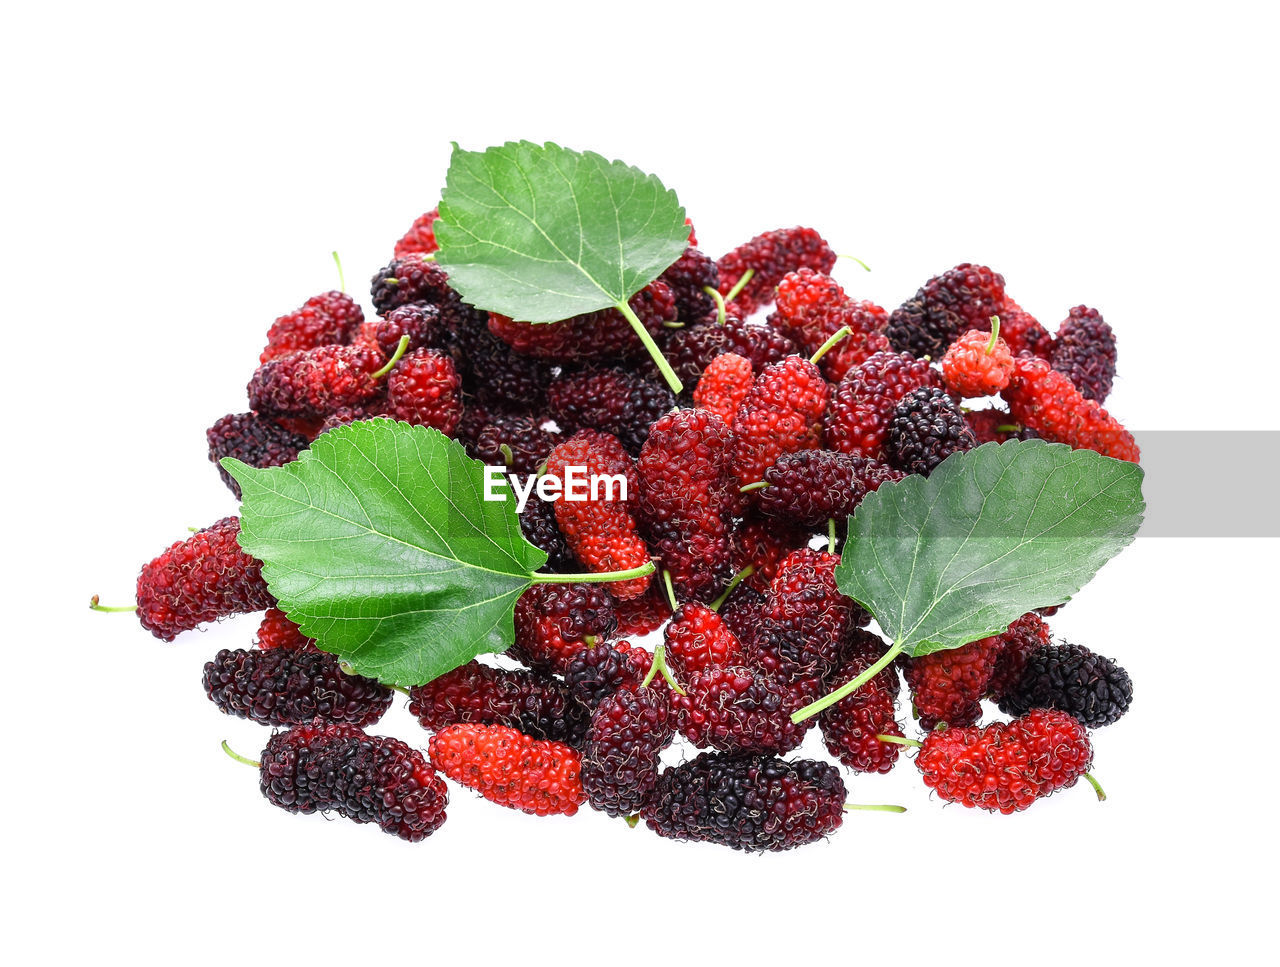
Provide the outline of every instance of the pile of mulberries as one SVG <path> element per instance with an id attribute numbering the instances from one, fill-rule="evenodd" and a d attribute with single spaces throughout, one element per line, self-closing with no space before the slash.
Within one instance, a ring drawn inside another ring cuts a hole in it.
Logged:
<path id="1" fill-rule="evenodd" d="M 1133 436 L 1103 408 L 1116 379 L 1116 335 L 1096 309 L 1076 305 L 1053 333 L 1011 299 L 999 272 L 968 262 L 934 276 L 892 312 L 833 279 L 835 251 L 814 228 L 766 231 L 715 259 L 693 245 L 629 304 L 686 385 L 678 397 L 639 360 L 643 345 L 616 308 L 537 326 L 468 306 L 435 260 L 435 208 L 416 219 L 372 280 L 370 317 L 350 295 L 326 291 L 272 322 L 247 388 L 248 401 L 207 429 L 208 456 L 237 498 L 240 488 L 218 462 L 228 456 L 260 468 L 295 461 L 322 432 L 359 420 L 387 416 L 456 438 L 471 457 L 516 475 L 561 474 L 570 465 L 625 480 L 627 491 L 578 502 L 529 500 L 518 525 L 564 582 L 534 584 L 517 599 L 506 654 L 467 662 L 405 693 L 404 705 L 421 730 L 412 741 L 366 733 L 393 705 L 393 688 L 352 672 L 277 605 L 256 561 L 238 546 L 239 520 L 229 516 L 178 541 L 141 569 L 136 606 L 141 624 L 162 641 L 231 615 L 264 611 L 251 647 L 223 649 L 204 666 L 203 689 L 218 711 L 276 728 L 257 762 L 265 798 L 290 812 L 331 812 L 417 842 L 445 820 L 446 777 L 495 803 L 538 816 L 573 816 L 583 806 L 671 838 L 752 851 L 785 850 L 830 836 L 844 820 L 847 775 L 883 775 L 908 758 L 940 799 L 994 811 L 1015 812 L 1087 775 L 1093 754 L 1089 730 L 1114 724 L 1132 705 L 1132 679 L 1115 661 L 1053 637 L 1041 611 L 1022 616 L 1003 632 L 954 649 L 890 662 L 865 610 L 839 590 L 836 549 L 846 521 L 868 495 L 984 443 L 1035 437 L 1137 461 Z M 862 683 L 817 715 L 792 721 L 806 705 L 855 680 Z M 657 573 L 608 584 L 591 578 L 652 561 Z M 834 763 L 794 757 L 805 738 L 818 736 Z"/>

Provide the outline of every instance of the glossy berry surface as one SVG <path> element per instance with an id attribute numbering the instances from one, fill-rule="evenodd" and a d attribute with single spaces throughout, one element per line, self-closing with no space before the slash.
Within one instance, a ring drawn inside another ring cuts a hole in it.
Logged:
<path id="1" fill-rule="evenodd" d="M 583 786 L 590 806 L 613 816 L 623 816 L 636 812 L 646 801 L 658 779 L 660 753 L 672 740 L 675 729 L 668 691 L 664 683 L 658 682 L 648 688 L 621 688 L 600 701 L 592 715 L 582 765 Z"/>
<path id="2" fill-rule="evenodd" d="M 818 447 L 822 438 L 822 422 L 828 399 L 828 385 L 814 364 L 798 356 L 790 356 L 778 363 L 769 365 L 757 376 L 735 415 L 733 431 L 737 445 L 733 457 L 733 471 L 741 486 L 761 480 L 765 470 L 783 454 Z"/>
<path id="3" fill-rule="evenodd" d="M 574 815 L 585 798 L 581 778 L 581 759 L 579 753 L 563 743 L 534 739 L 512 728 L 499 725 L 458 724 L 445 727 L 430 738 L 429 747 L 430 762 L 449 778 L 475 791 L 489 801 L 535 815 Z"/>
<path id="4" fill-rule="evenodd" d="M 331 291 L 311 298 L 300 308 L 275 320 L 268 332 L 267 344 L 260 355 L 259 363 L 299 350 L 313 349 L 324 345 L 349 343 L 364 320 L 363 311 L 351 297 L 341 291 Z"/>
<path id="5" fill-rule="evenodd" d="M 231 457 L 257 468 L 280 466 L 295 459 L 308 444 L 308 438 L 281 426 L 272 420 L 251 412 L 225 415 L 206 431 L 209 458 L 217 467 L 221 479 L 238 499 L 241 495 L 239 484 L 220 463 L 223 458 Z"/>
<path id="6" fill-rule="evenodd" d="M 890 465 L 907 474 L 929 474 L 950 455 L 977 447 L 977 441 L 958 405 L 945 391 L 927 386 L 908 393 L 898 404 L 890 421 L 885 446 L 885 456 Z"/>
<path id="7" fill-rule="evenodd" d="M 514 608 L 514 643 L 505 654 L 539 671 L 562 673 L 580 650 L 588 646 L 588 638 L 603 639 L 613 634 L 617 621 L 611 596 L 601 584 L 585 583 L 581 584 L 535 584 L 521 595 Z"/>
<path id="8" fill-rule="evenodd" d="M 1060 324 L 1049 354 L 1050 363 L 1054 369 L 1066 375 L 1084 398 L 1101 404 L 1105 402 L 1111 391 L 1116 371 L 1117 347 L 1114 331 L 1097 310 L 1081 305 L 1071 308 L 1067 319 Z"/>
<path id="9" fill-rule="evenodd" d="M 944 382 L 948 390 L 963 398 L 981 397 L 997 393 L 1007 385 L 1013 369 L 1013 358 L 1007 344 L 997 336 L 993 346 L 990 332 L 969 330 L 954 341 L 942 358 L 940 366 Z"/>
<path id="10" fill-rule="evenodd" d="M 1095 728 L 1113 723 L 1126 713 L 1132 701 L 1133 689 L 1132 682 L 1126 670 L 1111 659 L 1096 654 L 1081 645 L 1065 644 L 1038 647 L 1025 658 L 1019 678 L 1004 694 L 999 703 L 1001 711 L 1011 715 L 1022 715 L 1035 708 L 1055 709 L 1070 714 L 1086 727 Z"/>
<path id="11" fill-rule="evenodd" d="M 454 433 L 462 417 L 461 382 L 451 359 L 446 355 L 429 349 L 419 349 L 407 354 L 400 359 L 387 378 L 388 401 L 390 413 L 395 419 L 415 425 L 435 428 L 448 436 Z"/>
<path id="12" fill-rule="evenodd" d="M 991 316 L 999 314 L 1005 302 L 1004 278 L 985 266 L 963 263 L 931 279 L 910 299 L 892 313 L 889 320 L 887 334 L 893 350 L 907 352 L 918 358 L 940 359 L 950 344 L 965 330 L 988 328 Z"/>
<path id="13" fill-rule="evenodd" d="M 883 460 L 889 426 L 898 403 L 911 391 L 924 387 L 942 387 L 940 375 L 926 362 L 901 353 L 881 353 L 874 355 L 850 371 L 833 390 L 830 407 L 824 419 L 824 438 L 827 449 Z"/>
<path id="14" fill-rule="evenodd" d="M 795 227 L 774 230 L 760 234 L 718 259 L 719 291 L 726 296 L 749 269 L 755 273 L 733 301 L 746 316 L 772 302 L 776 288 L 788 273 L 805 267 L 824 273 L 830 271 L 836 260 L 836 254 L 818 232 L 811 228 Z"/>
<path id="15" fill-rule="evenodd" d="M 1129 431 L 1096 402 L 1085 398 L 1066 375 L 1053 369 L 1047 361 L 1019 356 L 1009 385 L 1002 394 L 1015 421 L 1034 430 L 1049 441 L 1063 443 L 1077 449 L 1090 449 L 1107 456 L 1137 463 L 1140 457 L 1138 445 Z"/>

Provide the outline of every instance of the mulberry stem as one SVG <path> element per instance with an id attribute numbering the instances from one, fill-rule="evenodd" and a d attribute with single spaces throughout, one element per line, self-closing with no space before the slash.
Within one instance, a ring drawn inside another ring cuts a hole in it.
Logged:
<path id="1" fill-rule="evenodd" d="M 713 601 L 708 607 L 713 611 L 717 612 L 740 583 L 755 572 L 755 566 L 749 564 L 736 573 L 730 580 L 722 594 Z"/>
<path id="2" fill-rule="evenodd" d="M 790 718 L 792 722 L 797 724 L 835 704 L 873 678 L 893 661 L 902 651 L 901 643 L 895 642 L 876 662 L 852 680 L 823 697 L 793 713 Z"/>
<path id="3" fill-rule="evenodd" d="M 1000 322 L 998 314 L 990 317 L 991 325 L 991 336 L 989 341 L 985 350 L 985 355 L 990 355 L 994 352 L 999 336 L 999 330 Z"/>
<path id="4" fill-rule="evenodd" d="M 810 358 L 810 362 L 816 365 L 828 351 L 843 339 L 851 334 L 852 331 L 850 327 L 844 326 L 826 340 Z"/>
<path id="5" fill-rule="evenodd" d="M 678 694 L 685 695 L 685 691 L 674 677 L 665 661 L 665 644 L 659 644 L 655 650 L 654 656 L 649 670 L 642 682 L 641 687 L 648 687 L 656 674 L 660 673 L 670 687 Z"/>
<path id="6" fill-rule="evenodd" d="M 837 541 L 836 524 L 835 518 L 829 518 L 828 525 L 828 553 L 832 554 L 836 554 Z"/>
<path id="7" fill-rule="evenodd" d="M 506 443 L 499 444 L 499 451 L 504 461 L 505 466 L 510 467 L 514 461 L 513 453 L 511 447 Z"/>
<path id="8" fill-rule="evenodd" d="M 761 480 L 741 486 L 739 489 L 741 493 L 746 493 L 765 488 L 771 485 L 767 481 Z"/>
<path id="9" fill-rule="evenodd" d="M 672 392 L 678 395 L 683 389 L 682 383 L 641 321 L 625 300 L 620 300 L 615 306 L 628 321 L 661 373 Z"/>
<path id="10" fill-rule="evenodd" d="M 917 748 L 922 747 L 922 743 L 916 740 L 908 739 L 904 737 L 885 734 L 878 734 L 874 737 L 879 741 L 887 743 Z"/>
<path id="11" fill-rule="evenodd" d="M 373 379 L 378 379 L 384 376 L 389 372 L 405 353 L 409 345 L 410 337 L 407 335 L 402 335 L 394 353 L 384 366 L 371 374 Z"/>
<path id="12" fill-rule="evenodd" d="M 844 258 L 852 260 L 862 267 L 866 272 L 871 272 L 870 267 L 862 260 L 854 256 L 846 254 L 837 254 L 837 258 Z"/>
<path id="13" fill-rule="evenodd" d="M 640 813 L 635 813 L 621 818 L 631 828 L 635 828 L 640 820 Z"/>
<path id="14" fill-rule="evenodd" d="M 221 743 L 222 750 L 231 758 L 238 762 L 257 768 L 261 768 L 261 762 L 247 758 L 237 753 L 230 748 L 228 741 L 224 739 Z"/>
<path id="15" fill-rule="evenodd" d="M 729 291 L 724 297 L 725 302 L 732 301 L 746 286 L 755 275 L 755 270 L 752 268 L 748 268 L 733 287 Z"/>
<path id="16" fill-rule="evenodd" d="M 107 606 L 99 603 L 99 596 L 96 594 L 91 596 L 89 607 L 92 610 L 103 612 L 137 612 L 137 606 Z"/>
<path id="17" fill-rule="evenodd" d="M 630 569 L 606 572 L 590 572 L 571 574 L 553 574 L 535 573 L 530 575 L 533 584 L 564 583 L 601 583 L 627 580 L 652 574 L 656 569 L 654 563 L 650 560 L 639 566 Z"/>
<path id="18" fill-rule="evenodd" d="M 1087 772 L 1082 775 L 1093 786 L 1099 802 L 1106 801 L 1107 797 L 1105 792 L 1096 778 L 1091 774 Z"/>
<path id="19" fill-rule="evenodd" d="M 667 597 L 673 611 L 678 610 L 679 606 L 674 591 L 672 581 L 669 570 L 663 568 L 662 577 Z"/>
<path id="20" fill-rule="evenodd" d="M 717 289 L 711 286 L 704 286 L 702 290 L 713 299 L 717 307 L 717 325 L 724 325 L 726 321 L 726 314 L 725 299 Z"/>
<path id="21" fill-rule="evenodd" d="M 892 804 L 863 804 L 845 803 L 842 808 L 846 811 L 880 811 L 898 813 L 904 813 L 908 810 L 904 806 Z"/>
<path id="22" fill-rule="evenodd" d="M 336 265 L 339 277 L 340 287 L 340 291 L 345 292 L 346 289 L 344 273 L 341 261 L 338 253 L 336 250 L 331 252 L 331 255 Z"/>

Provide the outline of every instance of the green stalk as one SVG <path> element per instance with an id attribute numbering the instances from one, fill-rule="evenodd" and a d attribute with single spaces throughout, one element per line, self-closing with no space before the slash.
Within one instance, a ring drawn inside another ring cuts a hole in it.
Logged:
<path id="1" fill-rule="evenodd" d="M 842 806 L 845 811 L 880 811 L 898 813 L 904 813 L 907 811 L 905 806 L 890 804 L 859 804 L 847 803 Z"/>
<path id="2" fill-rule="evenodd" d="M 895 642 L 876 662 L 852 680 L 823 697 L 791 714 L 791 721 L 797 724 L 835 704 L 871 679 L 890 664 L 902 651 L 901 643 Z"/>
<path id="3" fill-rule="evenodd" d="M 336 265 L 339 276 L 340 286 L 340 291 L 345 292 L 346 290 L 344 273 L 341 261 L 338 253 L 336 250 L 331 252 L 332 257 Z"/>
<path id="4" fill-rule="evenodd" d="M 844 326 L 826 340 L 810 358 L 810 362 L 816 365 L 828 351 L 843 339 L 851 334 L 851 327 Z"/>
<path id="5" fill-rule="evenodd" d="M 391 371 L 391 370 L 404 354 L 408 347 L 410 338 L 407 334 L 402 336 L 392 356 L 383 367 L 371 374 L 373 379 L 378 379 L 384 376 Z"/>
<path id="6" fill-rule="evenodd" d="M 998 315 L 994 315 L 990 317 L 991 325 L 991 336 L 986 348 L 985 354 L 990 355 L 994 352 L 999 336 L 1000 319 Z"/>
<path id="7" fill-rule="evenodd" d="M 662 572 L 662 577 L 667 597 L 673 612 L 678 610 L 679 606 L 675 594 L 672 581 L 669 570 L 664 568 Z"/>
<path id="8" fill-rule="evenodd" d="M 635 568 L 608 572 L 590 572 L 571 574 L 554 574 L 534 573 L 529 576 L 533 584 L 568 583 L 601 583 L 627 580 L 652 574 L 656 569 L 654 563 L 650 560 Z"/>
<path id="9" fill-rule="evenodd" d="M 717 308 L 717 325 L 724 325 L 726 320 L 726 314 L 725 299 L 717 289 L 711 286 L 704 286 L 703 291 L 711 297 L 716 304 Z"/>
<path id="10" fill-rule="evenodd" d="M 749 268 L 744 273 L 737 282 L 724 297 L 724 302 L 731 302 L 746 286 L 755 275 L 755 269 Z"/>
<path id="11" fill-rule="evenodd" d="M 910 747 L 918 748 L 922 746 L 921 742 L 903 737 L 885 734 L 877 734 L 875 737 L 878 741 Z"/>
<path id="12" fill-rule="evenodd" d="M 833 554 L 837 553 L 836 549 L 837 545 L 837 541 L 836 522 L 835 518 L 830 518 L 828 522 L 828 553 Z"/>
<path id="13" fill-rule="evenodd" d="M 866 271 L 871 272 L 870 267 L 863 261 L 855 256 L 850 255 L 848 254 L 840 253 L 836 256 L 839 258 L 845 258 L 854 261 Z"/>
<path id="14" fill-rule="evenodd" d="M 650 669 L 641 684 L 642 688 L 648 687 L 653 680 L 656 674 L 660 673 L 669 686 L 678 694 L 685 695 L 685 691 L 674 677 L 665 661 L 665 644 L 659 644 L 656 649 Z"/>
<path id="15" fill-rule="evenodd" d="M 1098 801 L 1106 801 L 1107 797 L 1105 792 L 1096 778 L 1089 773 L 1085 772 L 1084 777 L 1093 787 L 1097 796 Z"/>
<path id="16" fill-rule="evenodd" d="M 667 384 L 675 394 L 679 394 L 683 389 L 682 383 L 641 321 L 626 301 L 622 300 L 614 305 L 628 321 L 662 374 Z"/>
<path id="17" fill-rule="evenodd" d="M 137 606 L 108 606 L 99 604 L 99 596 L 95 594 L 91 598 L 89 607 L 92 610 L 103 612 L 123 613 L 124 612 L 136 612 Z"/>
<path id="18" fill-rule="evenodd" d="M 740 493 L 747 493 L 765 488 L 770 486 L 768 482 L 761 480 L 741 486 L 740 488 Z"/>
<path id="19" fill-rule="evenodd" d="M 749 564 L 743 568 L 732 577 L 726 586 L 724 592 L 711 603 L 708 607 L 713 611 L 717 612 L 740 583 L 756 571 L 753 565 Z"/>
<path id="20" fill-rule="evenodd" d="M 230 757 L 236 761 L 257 768 L 262 767 L 260 762 L 240 755 L 231 749 L 227 740 L 223 740 L 221 744 L 222 750 Z"/>

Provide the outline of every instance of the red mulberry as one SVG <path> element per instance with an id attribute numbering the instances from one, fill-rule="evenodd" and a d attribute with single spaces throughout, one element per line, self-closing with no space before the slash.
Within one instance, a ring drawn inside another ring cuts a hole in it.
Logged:
<path id="1" fill-rule="evenodd" d="M 883 459 L 889 425 L 899 401 L 911 391 L 925 387 L 942 387 L 942 382 L 938 374 L 928 363 L 905 354 L 882 353 L 874 355 L 850 371 L 834 390 L 830 407 L 825 418 L 825 444 L 828 449 L 851 454 L 858 454 L 875 459 Z"/>
<path id="2" fill-rule="evenodd" d="M 828 385 L 816 366 L 807 359 L 792 356 L 767 367 L 757 376 L 735 415 L 733 429 L 736 447 L 733 457 L 733 469 L 740 485 L 761 481 L 764 473 L 782 454 L 820 447 L 822 438 L 822 421 L 828 398 Z"/>
<path id="3" fill-rule="evenodd" d="M 760 234 L 717 260 L 720 293 L 727 296 L 749 269 L 755 273 L 733 300 L 747 316 L 773 301 L 775 290 L 786 275 L 803 267 L 826 273 L 834 266 L 837 256 L 824 239 L 813 228 L 795 227 L 774 230 Z"/>
<path id="4" fill-rule="evenodd" d="M 137 583 L 137 614 L 143 627 L 162 640 L 172 641 L 178 633 L 233 614 L 261 611 L 273 606 L 275 601 L 261 575 L 261 563 L 244 552 L 237 541 L 240 526 L 239 517 L 227 517 L 173 545 L 143 568 Z"/>
<path id="5" fill-rule="evenodd" d="M 275 320 L 269 331 L 267 344 L 260 356 L 260 363 L 300 350 L 314 349 L 324 345 L 349 343 L 364 320 L 362 309 L 346 293 L 331 291 L 309 299 L 302 307 Z"/>
<path id="6" fill-rule="evenodd" d="M 949 390 L 963 398 L 981 397 L 997 393 L 1007 385 L 1013 369 L 1013 357 L 1006 343 L 997 336 L 993 339 L 991 333 L 978 330 L 969 330 L 952 343 L 941 360 L 941 370 L 944 382 Z"/>
<path id="7" fill-rule="evenodd" d="M 446 435 L 454 435 L 462 415 L 461 381 L 449 356 L 431 350 L 421 349 L 405 355 L 393 368 L 387 380 L 388 401 L 391 413 L 395 419 L 415 425 L 436 428 Z"/>
<path id="8" fill-rule="evenodd" d="M 367 347 L 333 345 L 304 350 L 273 358 L 259 367 L 247 387 L 250 407 L 268 416 L 302 417 L 322 419 L 342 406 L 355 406 L 369 401 L 380 393 L 381 387 L 373 375 L 385 363 L 378 351 Z"/>
<path id="9" fill-rule="evenodd" d="M 1091 449 L 1106 456 L 1137 463 L 1140 458 L 1140 451 L 1131 433 L 1095 402 L 1084 398 L 1067 376 L 1051 368 L 1049 363 L 1038 358 L 1020 357 L 1015 360 L 1014 376 L 1003 394 L 1014 420 L 1034 430 L 1047 440 L 1066 444 L 1076 449 Z"/>
<path id="10" fill-rule="evenodd" d="M 535 815 L 574 815 L 585 798 L 581 778 L 581 756 L 564 743 L 534 739 L 514 729 L 499 725 L 458 724 L 445 727 L 430 738 L 429 753 L 432 764 L 450 778 L 476 791 L 489 801 Z"/>
<path id="11" fill-rule="evenodd" d="M 535 670 L 562 673 L 580 650 L 588 646 L 588 638 L 595 640 L 612 636 L 617 622 L 611 596 L 598 584 L 534 584 L 518 598 L 514 611 L 514 643 L 505 654 Z"/>
<path id="12" fill-rule="evenodd" d="M 434 223 L 438 218 L 438 210 L 433 208 L 416 219 L 408 231 L 397 242 L 394 249 L 394 256 L 398 259 L 414 254 L 423 255 L 435 252 L 439 247 L 434 235 Z"/>
<path id="13" fill-rule="evenodd" d="M 693 399 L 697 406 L 717 415 L 731 426 L 739 407 L 750 391 L 753 383 L 752 367 L 750 361 L 734 353 L 725 353 L 713 359 L 704 371 L 693 392 Z"/>
<path id="14" fill-rule="evenodd" d="M 273 607 L 266 611 L 258 629 L 255 643 L 258 648 L 268 650 L 281 648 L 293 649 L 314 647 L 315 641 L 303 634 L 300 628 L 282 611 Z"/>
<path id="15" fill-rule="evenodd" d="M 792 338 L 807 354 L 813 354 L 840 329 L 848 327 L 851 332 L 821 359 L 819 366 L 829 380 L 838 381 L 852 368 L 872 355 L 890 349 L 885 332 L 889 318 L 886 310 L 870 302 L 851 300 L 836 281 L 809 268 L 802 268 L 784 277 L 777 290 L 777 310 L 770 318 L 771 324 Z"/>
<path id="16" fill-rule="evenodd" d="M 817 677 L 784 681 L 762 670 L 741 665 L 727 666 L 711 665 L 682 682 L 686 695 L 673 694 L 671 701 L 675 709 L 677 728 L 695 746 L 737 752 L 788 752 L 798 747 L 815 721 L 811 718 L 798 723 L 791 722 L 791 715 L 822 695 L 822 683 Z"/>
<path id="17" fill-rule="evenodd" d="M 744 658 L 742 645 L 717 612 L 706 606 L 696 603 L 685 603 L 675 612 L 665 630 L 665 658 L 679 681 L 691 675 L 703 672 L 713 665 L 722 666 L 740 664 Z"/>
<path id="18" fill-rule="evenodd" d="M 964 331 L 988 327 L 991 316 L 1000 314 L 1005 301 L 1004 278 L 986 267 L 965 263 L 929 280 L 914 296 L 891 314 L 887 332 L 892 349 L 919 357 L 941 358 L 950 344 Z"/>

